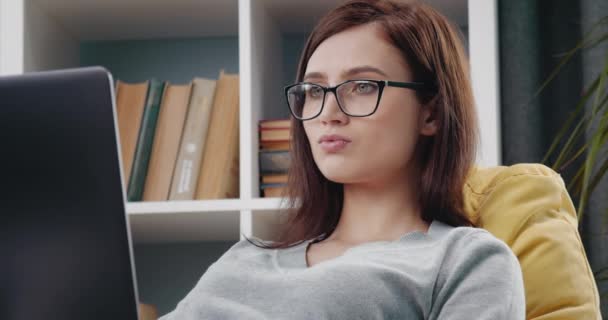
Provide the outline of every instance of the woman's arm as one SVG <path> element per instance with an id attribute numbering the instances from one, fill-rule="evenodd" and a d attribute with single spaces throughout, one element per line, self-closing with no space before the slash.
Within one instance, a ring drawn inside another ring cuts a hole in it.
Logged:
<path id="1" fill-rule="evenodd" d="M 444 319 L 509 320 L 525 319 L 525 302 L 524 287 L 520 265 L 517 259 L 509 247 L 503 242 L 484 230 L 477 229 L 464 237 L 447 253 L 439 273 L 433 294 L 433 301 L 429 319 Z"/>

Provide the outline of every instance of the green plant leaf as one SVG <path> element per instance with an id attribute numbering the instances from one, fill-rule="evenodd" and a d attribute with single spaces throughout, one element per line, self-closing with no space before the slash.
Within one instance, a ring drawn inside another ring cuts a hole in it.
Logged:
<path id="1" fill-rule="evenodd" d="M 584 166 L 583 168 L 582 166 L 578 168 L 576 173 L 574 177 L 572 178 L 568 184 L 567 188 L 572 196 L 579 196 L 581 191 L 581 178 L 583 174 L 584 170 Z"/>
<path id="2" fill-rule="evenodd" d="M 606 54 L 604 63 L 604 67 L 602 71 L 599 75 L 598 78 L 599 78 L 599 82 L 597 87 L 592 109 L 592 114 L 595 115 L 599 112 L 601 104 L 602 105 L 604 104 L 600 103 L 600 98 L 604 96 L 606 78 L 608 75 L 608 54 Z"/>
<path id="3" fill-rule="evenodd" d="M 582 134 L 588 131 L 590 127 L 593 123 L 592 120 L 595 115 L 598 112 L 602 111 L 607 104 L 608 106 L 608 95 L 606 95 L 598 102 L 596 101 L 597 105 L 592 106 L 595 110 L 590 113 L 586 112 L 585 116 L 581 119 L 571 134 L 555 162 L 554 167 L 559 168 L 563 167 L 562 163 L 573 147 L 576 140 Z M 579 102 L 587 102 L 591 94 L 592 93 L 598 93 L 599 88 L 603 78 L 602 75 L 605 77 L 608 73 L 608 69 L 607 72 L 599 75 L 596 79 L 598 86 L 591 86 L 597 90 L 588 92 L 589 96 L 584 96 L 586 97 Z M 584 104 L 578 104 L 576 108 L 579 110 L 585 110 Z M 601 118 L 600 122 L 604 121 L 605 116 Z M 608 68 L 608 61 L 606 65 Z M 566 128 L 563 126 L 562 130 Z"/>
<path id="4" fill-rule="evenodd" d="M 589 187 L 590 177 L 595 166 L 595 161 L 603 144 L 602 138 L 603 134 L 602 126 L 605 127 L 608 125 L 605 117 L 602 117 L 598 123 L 598 127 L 592 137 L 588 155 L 584 164 L 585 170 L 583 174 L 582 189 L 578 209 L 578 213 L 579 221 L 582 216 L 584 209 L 590 196 L 590 192 Z M 605 82 L 608 75 L 608 54 L 606 54 L 605 59 L 604 67 L 599 76 L 599 82 L 598 87 L 592 107 L 592 115 L 596 115 L 601 106 L 605 104 L 600 103 L 600 96 L 602 96 L 603 90 L 603 85 Z M 589 125 L 591 125 L 593 121 L 589 121 Z"/>
<path id="5" fill-rule="evenodd" d="M 608 136 L 608 111 L 602 117 L 599 122 L 598 127 L 594 135 L 601 135 L 602 144 L 605 143 Z M 560 171 L 564 170 L 567 166 L 583 154 L 588 147 L 589 143 L 585 142 L 582 147 L 578 148 L 580 149 L 574 153 L 575 154 L 557 169 Z M 604 109 L 604 106 L 608 105 L 608 94 L 602 100 L 600 109 Z M 587 130 L 590 123 L 589 122 L 586 128 Z M 582 119 L 581 122 L 585 122 Z"/>
<path id="6" fill-rule="evenodd" d="M 587 101 L 591 96 L 597 87 L 599 83 L 599 77 L 597 77 L 587 89 L 581 99 L 577 104 L 574 111 L 570 115 L 566 122 L 560 129 L 554 139 L 549 149 L 546 153 L 544 158 L 541 162 L 546 163 L 549 157 L 553 154 L 557 147 L 557 146 L 569 130 L 573 122 L 577 119 L 578 115 L 582 113 L 585 109 L 585 105 Z M 557 169 L 562 162 L 556 161 L 552 167 L 553 169 Z M 583 118 L 577 123 L 577 127 L 582 126 L 580 123 L 585 119 Z M 573 138 L 568 140 L 575 140 Z"/>
<path id="7" fill-rule="evenodd" d="M 588 119 L 587 115 L 582 119 L 580 120 L 568 138 L 562 149 L 559 154 L 553 166 L 556 168 L 560 167 L 572 148 L 574 147 L 576 139 L 577 139 L 586 132 L 582 129 L 587 127 Z"/>
<path id="8" fill-rule="evenodd" d="M 596 132 L 593 137 L 593 139 L 598 139 L 598 144 L 605 147 L 608 143 L 608 112 L 607 112 L 602 118 L 598 125 L 598 128 Z M 608 169 L 608 158 L 604 158 L 603 162 L 600 162 L 599 167 L 593 178 L 589 184 L 589 192 L 591 195 L 603 177 L 605 176 Z M 608 154 L 608 150 L 604 153 Z"/>
<path id="9" fill-rule="evenodd" d="M 578 208 L 578 213 L 579 221 L 582 216 L 589 195 L 588 191 L 589 187 L 589 180 L 594 166 L 595 160 L 600 149 L 601 145 L 599 139 L 592 139 L 590 148 L 589 149 L 589 153 L 587 157 L 584 165 L 584 169 L 581 194 L 579 203 Z"/>
<path id="10" fill-rule="evenodd" d="M 593 179 L 590 183 L 589 186 L 589 193 L 592 193 L 595 189 L 608 170 L 608 159 L 605 159 L 603 163 L 601 165 Z"/>
<path id="11" fill-rule="evenodd" d="M 555 67 L 547 78 L 533 95 L 526 105 L 529 105 L 544 89 L 559 73 L 564 66 L 571 60 L 576 53 L 585 48 L 590 49 L 608 39 L 608 33 L 604 33 L 598 36 L 594 34 L 598 29 L 601 25 L 608 23 L 608 17 L 604 17 L 597 22 L 585 35 L 582 40 L 578 42 L 576 46 L 565 53 L 564 57 L 559 61 L 557 66 Z"/>

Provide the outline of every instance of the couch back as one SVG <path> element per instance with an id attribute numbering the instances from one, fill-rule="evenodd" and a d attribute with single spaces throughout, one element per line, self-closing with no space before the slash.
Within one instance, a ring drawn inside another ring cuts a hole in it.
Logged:
<path id="1" fill-rule="evenodd" d="M 469 175 L 463 191 L 466 213 L 477 226 L 487 230 L 510 246 L 519 260 L 523 275 L 526 298 L 527 319 L 601 319 L 598 290 L 578 230 L 578 222 L 575 208 L 560 175 L 545 165 L 534 163 L 523 163 L 510 166 L 474 167 Z"/>

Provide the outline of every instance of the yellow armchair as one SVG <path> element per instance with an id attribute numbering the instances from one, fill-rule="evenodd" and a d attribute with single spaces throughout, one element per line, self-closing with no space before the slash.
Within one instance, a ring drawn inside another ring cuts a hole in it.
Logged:
<path id="1" fill-rule="evenodd" d="M 469 175 L 464 189 L 465 211 L 476 225 L 487 230 L 510 246 L 513 252 L 518 258 L 522 269 L 526 298 L 527 319 L 545 320 L 562 319 L 601 319 L 598 290 L 578 231 L 578 222 L 575 209 L 561 176 L 550 168 L 541 164 L 531 163 L 523 163 L 510 166 L 482 167 L 474 167 Z"/>

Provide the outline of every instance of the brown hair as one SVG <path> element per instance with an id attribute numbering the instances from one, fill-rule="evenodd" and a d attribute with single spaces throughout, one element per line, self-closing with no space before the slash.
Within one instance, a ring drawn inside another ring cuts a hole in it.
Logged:
<path id="1" fill-rule="evenodd" d="M 398 2 L 387 0 L 351 0 L 332 10 L 320 20 L 308 38 L 299 62 L 296 81 L 302 81 L 309 59 L 317 47 L 326 39 L 335 34 L 352 27 L 372 23 L 378 23 L 394 46 L 399 49 L 410 66 L 415 80 L 433 84 L 435 88 L 431 93 L 419 93 L 418 97 L 425 106 L 433 108 L 438 124 L 438 131 L 433 137 L 420 136 L 416 151 L 416 156 L 422 167 L 420 178 L 420 201 L 423 219 L 429 223 L 434 219 L 453 226 L 474 226 L 464 211 L 462 192 L 467 175 L 475 160 L 478 132 L 474 101 L 469 78 L 468 64 L 458 30 L 445 17 L 429 6 L 418 2 Z M 261 244 L 265 248 L 286 248 L 306 240 L 321 236 L 328 237 L 337 225 L 343 205 L 343 185 L 326 179 L 315 164 L 310 145 L 301 121 L 291 117 L 292 142 L 290 151 L 291 161 L 284 200 L 289 201 L 283 214 L 287 219 L 278 240 L 271 244 Z"/>

